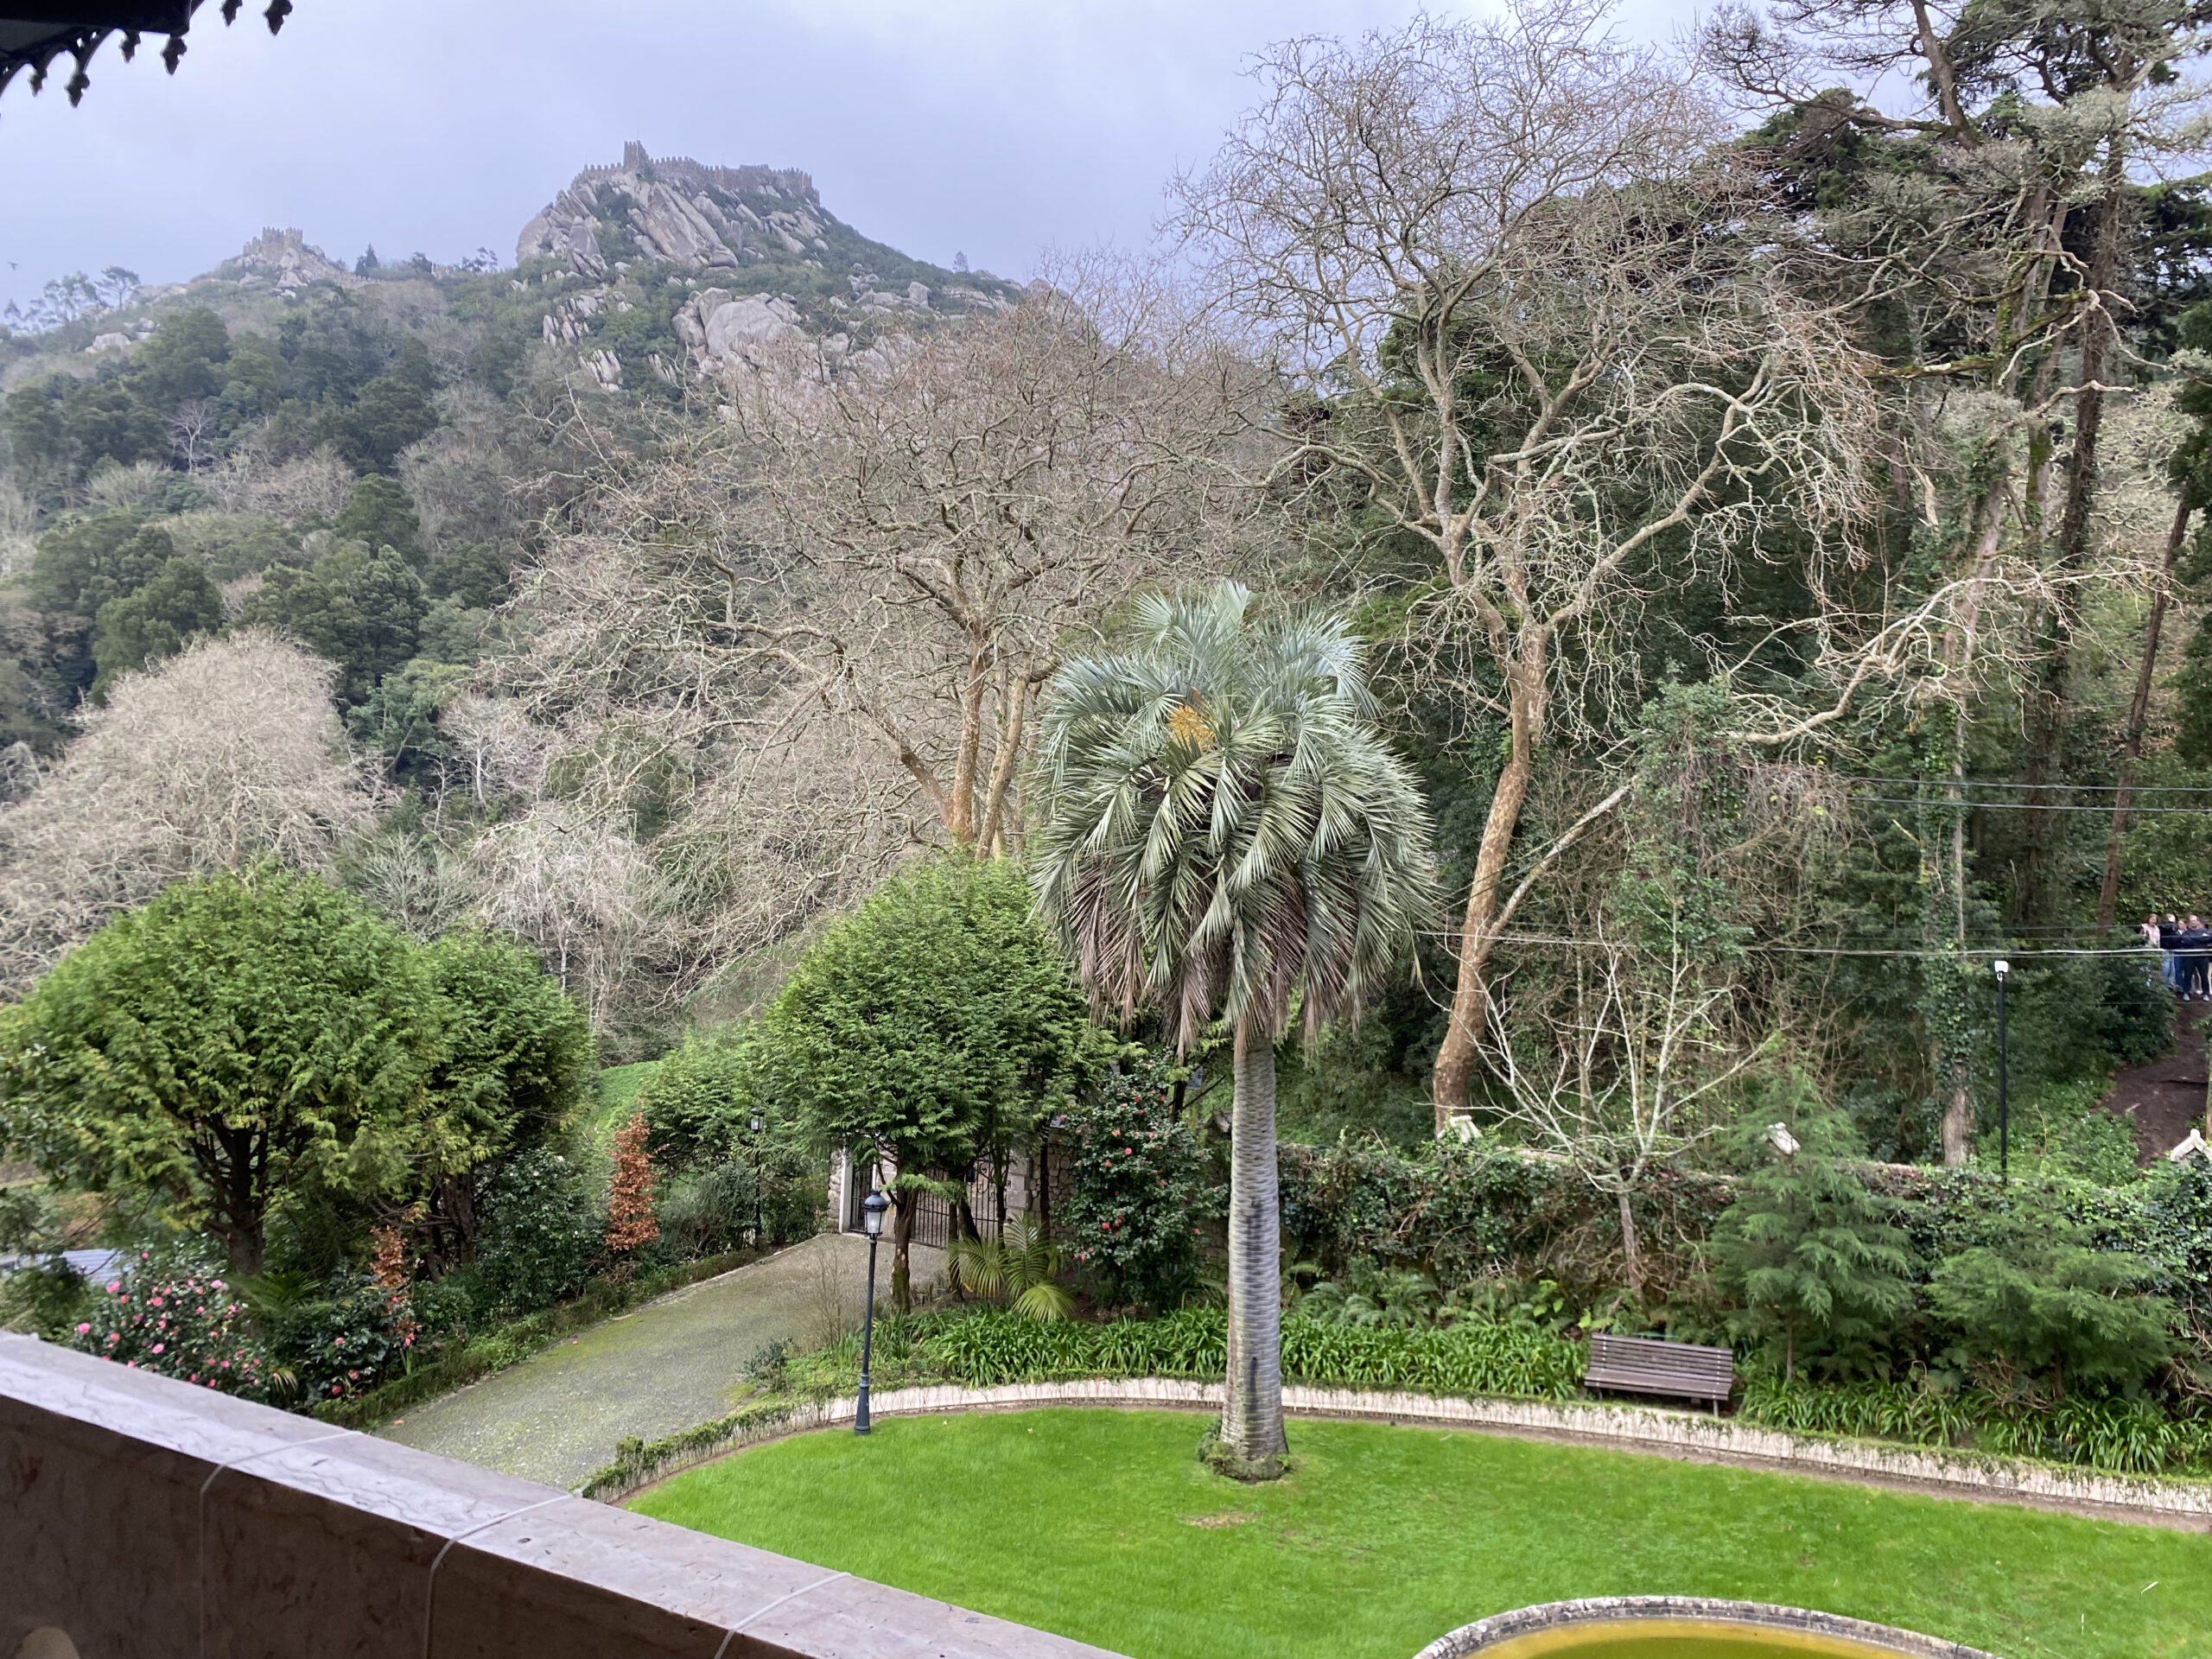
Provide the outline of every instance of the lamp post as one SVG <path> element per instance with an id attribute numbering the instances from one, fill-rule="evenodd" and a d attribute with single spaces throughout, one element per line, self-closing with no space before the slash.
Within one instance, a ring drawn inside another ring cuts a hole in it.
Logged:
<path id="1" fill-rule="evenodd" d="M 869 1406 L 874 1294 L 877 1248 L 890 1202 L 880 1190 L 873 1192 L 863 1204 L 863 1225 L 868 1242 L 869 1250 L 862 1356 L 854 1431 L 857 1436 L 870 1433 Z"/>
<path id="2" fill-rule="evenodd" d="M 2008 1065 L 2005 990 L 2010 965 L 2008 960 L 1998 959 L 1992 963 L 1997 983 L 1997 1014 L 1999 1048 L 1998 1100 L 1999 1113 L 2000 1142 L 2000 1180 L 2009 1183 L 2009 1112 L 2007 1093 Z"/>
<path id="3" fill-rule="evenodd" d="M 753 1243 L 756 1251 L 762 1247 L 763 1214 L 761 1184 L 763 1164 L 760 1139 L 764 1126 L 762 1119 L 756 1111 L 749 1117 L 754 1166 L 755 1219 Z"/>

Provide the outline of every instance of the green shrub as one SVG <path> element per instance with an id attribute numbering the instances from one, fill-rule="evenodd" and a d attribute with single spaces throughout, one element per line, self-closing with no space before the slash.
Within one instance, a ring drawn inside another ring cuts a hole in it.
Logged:
<path id="1" fill-rule="evenodd" d="M 1792 1433 L 1834 1434 L 1936 1447 L 1971 1447 L 1999 1455 L 2026 1457 L 2128 1474 L 2204 1471 L 2212 1468 L 2212 1426 L 2200 1415 L 2171 1414 L 2148 1401 L 2076 1395 L 2052 1406 L 2033 1398 L 2002 1396 L 1982 1389 L 1942 1389 L 1918 1382 L 1818 1385 L 1755 1374 L 1745 1382 L 1739 1419 Z"/>
<path id="2" fill-rule="evenodd" d="M 647 1148 L 658 1168 L 672 1169 L 723 1162 L 750 1139 L 750 1120 L 758 1114 L 761 1100 L 752 1046 L 741 1036 L 694 1037 L 656 1065 L 635 1093 L 633 1105 L 652 1128 Z"/>
<path id="3" fill-rule="evenodd" d="M 526 1153 L 509 1161 L 492 1185 L 489 1217 L 482 1230 L 475 1266 L 489 1306 L 503 1312 L 526 1313 L 571 1295 L 582 1285 L 601 1248 L 604 1224 L 579 1171 L 560 1154 L 541 1151 Z"/>
<path id="4" fill-rule="evenodd" d="M 337 1273 L 313 1295 L 301 1298 L 266 1323 L 271 1360 L 292 1376 L 298 1394 L 311 1401 L 340 1398 L 372 1389 L 404 1368 L 416 1339 L 409 1302 L 366 1274 L 348 1269 Z"/>
<path id="5" fill-rule="evenodd" d="M 2009 1217 L 1993 1243 L 1962 1251 L 1943 1261 L 1931 1277 L 1927 1297 L 1937 1317 L 1950 1328 L 1958 1351 L 1967 1359 L 2012 1367 L 2031 1376 L 2050 1378 L 2062 1396 L 2069 1382 L 2126 1389 L 2139 1383 L 2172 1352 L 2169 1327 L 2174 1311 L 2165 1300 L 2143 1293 L 2154 1273 L 2150 1264 L 2130 1254 L 2094 1248 L 2084 1230 L 2045 1215 Z"/>
<path id="6" fill-rule="evenodd" d="M 54 1342 L 66 1340 L 75 1325 L 91 1317 L 93 1296 L 92 1287 L 59 1255 L 0 1272 L 0 1330 L 27 1332 Z"/>
<path id="7" fill-rule="evenodd" d="M 249 1326 L 246 1306 L 202 1247 L 194 1246 L 167 1255 L 143 1249 L 127 1271 L 110 1279 L 98 1293 L 93 1305 L 69 1334 L 70 1346 L 121 1363 L 250 1399 L 266 1399 L 273 1390 L 275 1366 Z"/>
<path id="8" fill-rule="evenodd" d="M 1771 1097 L 1738 1128 L 1733 1138 L 1736 1156 L 1749 1166 L 1736 1198 L 1717 1222 L 1711 1243 L 1719 1280 L 1745 1309 L 1740 1321 L 1749 1333 L 1781 1347 L 1785 1376 L 1794 1375 L 1801 1350 L 1833 1370 L 1866 1366 L 1866 1357 L 1912 1300 L 1911 1258 L 1904 1233 L 1891 1223 L 1897 1204 L 1870 1191 L 1857 1169 L 1844 1160 L 1860 1150 L 1848 1118 L 1806 1090 L 1791 1096 L 1785 1126 L 1795 1150 L 1785 1154 L 1774 1144 Z"/>
<path id="9" fill-rule="evenodd" d="M 750 1243 L 765 1249 L 812 1236 L 827 1190 L 819 1167 L 797 1147 L 764 1146 L 759 1166 L 747 1157 L 679 1173 L 669 1182 L 655 1209 L 664 1237 L 683 1255 L 698 1255 L 735 1249 Z"/>
<path id="10" fill-rule="evenodd" d="M 1226 1370 L 1226 1321 L 1220 1309 L 1186 1308 L 1158 1319 L 1039 1323 L 997 1309 L 925 1316 L 879 1326 L 875 1361 L 877 1387 L 935 1379 L 977 1388 L 1097 1376 L 1163 1376 L 1217 1381 Z M 1285 1380 L 1313 1385 L 1565 1400 L 1579 1392 L 1585 1350 L 1570 1338 L 1525 1325 L 1467 1321 L 1431 1329 L 1363 1328 L 1291 1316 L 1282 1322 Z M 858 1339 L 848 1338 L 818 1353 L 786 1363 L 794 1387 L 813 1393 L 850 1392 L 857 1376 Z"/>
<path id="11" fill-rule="evenodd" d="M 1207 1178 L 1205 1156 L 1196 1137 L 1173 1111 L 1172 1083 L 1163 1065 L 1149 1060 L 1107 1075 L 1095 1096 L 1072 1105 L 1063 1118 L 1073 1191 L 1058 1220 L 1077 1264 L 1096 1274 L 1109 1300 L 1171 1307 L 1194 1285 L 1204 1222 L 1221 1213 L 1225 1193 Z"/>

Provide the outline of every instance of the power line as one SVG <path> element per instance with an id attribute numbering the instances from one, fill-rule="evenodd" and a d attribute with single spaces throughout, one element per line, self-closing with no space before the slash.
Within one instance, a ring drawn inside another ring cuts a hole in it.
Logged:
<path id="1" fill-rule="evenodd" d="M 1842 782 L 1859 784 L 1905 785 L 1975 789 L 2028 791 L 2056 790 L 2116 793 L 2123 786 L 2072 783 L 2030 784 L 2007 781 L 1943 778 L 1860 776 L 1821 771 L 1821 775 Z M 2212 785 L 2166 785 L 2134 784 L 2126 786 L 2129 793 L 2171 793 L 2212 794 Z"/>
<path id="2" fill-rule="evenodd" d="M 2044 804 L 2015 801 L 1948 800 L 1927 798 L 1852 797 L 1854 802 L 1943 809 L 1998 810 L 2084 813 L 2109 817 L 2116 809 L 2112 804 Z M 2212 804 L 2202 806 L 2139 806 L 2131 803 L 2127 809 L 2131 815 L 2173 814 L 2212 816 Z"/>
<path id="3" fill-rule="evenodd" d="M 1871 948 L 1750 943 L 1738 947 L 1747 953 L 1771 953 L 1859 957 L 1938 959 L 1986 957 L 1991 958 L 2133 957 L 2147 959 L 2158 953 L 2146 943 L 2127 947 L 2019 946 L 2003 944 L 1910 949 Z M 1524 934 L 1498 935 L 1495 942 L 1503 944 L 1605 949 L 1634 951 L 1647 948 L 1625 940 Z M 1441 939 L 1457 938 L 1458 935 L 1443 930 L 1419 930 L 1424 936 Z"/>

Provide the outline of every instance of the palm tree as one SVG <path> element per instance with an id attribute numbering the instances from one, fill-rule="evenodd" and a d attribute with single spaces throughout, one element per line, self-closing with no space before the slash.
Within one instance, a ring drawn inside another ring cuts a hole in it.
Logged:
<path id="1" fill-rule="evenodd" d="M 1128 650 L 1068 661 L 1052 683 L 1039 737 L 1041 827 L 1031 867 L 1040 912 L 1069 946 L 1096 1007 L 1126 1021 L 1141 1004 L 1156 1006 L 1179 1052 L 1186 1052 L 1217 1017 L 1233 1032 L 1235 1059 L 1230 1228 L 1228 1390 L 1220 1436 L 1224 1466 L 1253 1478 L 1281 1473 L 1286 1448 L 1280 1392 L 1280 1221 L 1276 1173 L 1274 1046 L 1296 1013 L 1309 1039 L 1332 1019 L 1355 1018 L 1434 897 L 1430 819 L 1412 775 L 1377 734 L 1360 644 L 1337 616 L 1260 617 L 1247 589 L 1227 583 L 1198 594 L 1141 600 Z"/>

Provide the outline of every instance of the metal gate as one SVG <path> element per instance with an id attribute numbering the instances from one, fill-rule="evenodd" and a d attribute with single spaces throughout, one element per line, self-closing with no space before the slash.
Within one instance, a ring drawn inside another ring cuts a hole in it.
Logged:
<path id="1" fill-rule="evenodd" d="M 940 1249 L 947 1248 L 953 1235 L 954 1207 L 948 1200 L 928 1193 L 917 1195 L 910 1243 Z M 969 1205 L 979 1232 L 988 1237 L 993 1234 L 1000 1220 L 997 1188 L 987 1165 L 969 1181 L 968 1192 Z"/>

